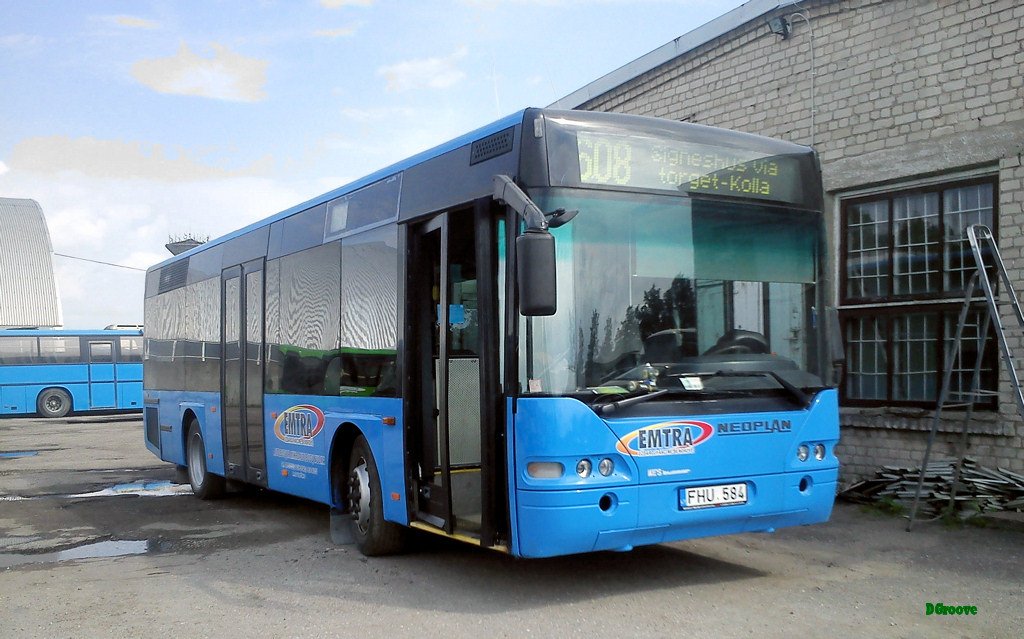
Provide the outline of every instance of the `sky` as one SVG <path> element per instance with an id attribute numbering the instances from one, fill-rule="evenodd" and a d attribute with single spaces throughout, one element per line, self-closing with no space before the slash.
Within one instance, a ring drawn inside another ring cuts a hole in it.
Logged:
<path id="1" fill-rule="evenodd" d="M 82 329 L 143 322 L 144 270 L 170 256 L 164 245 L 183 236 L 214 239 L 526 107 L 543 107 L 744 3 L 737 0 L 0 0 L 0 197 L 36 199 L 49 226 L 65 328 Z"/>

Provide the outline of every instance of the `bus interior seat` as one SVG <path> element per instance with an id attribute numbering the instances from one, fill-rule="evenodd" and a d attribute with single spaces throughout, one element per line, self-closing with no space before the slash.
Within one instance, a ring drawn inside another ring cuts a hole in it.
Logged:
<path id="1" fill-rule="evenodd" d="M 727 332 L 719 339 L 715 345 L 702 354 L 707 355 L 752 354 L 767 354 L 770 350 L 767 339 L 763 334 L 748 330 L 734 329 Z"/>

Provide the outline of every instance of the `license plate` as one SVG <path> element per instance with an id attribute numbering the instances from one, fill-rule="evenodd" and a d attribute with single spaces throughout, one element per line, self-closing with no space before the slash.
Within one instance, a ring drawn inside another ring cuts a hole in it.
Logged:
<path id="1" fill-rule="evenodd" d="M 721 485 L 681 488 L 679 494 L 680 508 L 685 510 L 745 504 L 747 500 L 747 485 L 743 483 Z"/>

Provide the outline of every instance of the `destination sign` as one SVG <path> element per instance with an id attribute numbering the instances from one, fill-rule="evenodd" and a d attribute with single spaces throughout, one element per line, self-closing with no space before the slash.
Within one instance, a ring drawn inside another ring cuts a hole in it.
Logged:
<path id="1" fill-rule="evenodd" d="M 802 201 L 800 161 L 792 156 L 769 156 L 759 152 L 684 141 L 620 135 L 580 130 L 576 132 L 581 184 L 618 186 L 701 194 L 715 194 L 795 203 Z"/>

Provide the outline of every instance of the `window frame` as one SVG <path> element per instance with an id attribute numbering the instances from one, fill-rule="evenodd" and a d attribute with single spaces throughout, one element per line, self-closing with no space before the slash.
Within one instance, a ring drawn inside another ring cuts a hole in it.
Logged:
<path id="1" fill-rule="evenodd" d="M 895 226 L 893 201 L 902 197 L 918 195 L 938 194 L 940 230 L 945 224 L 945 216 L 943 194 L 947 191 L 959 188 L 988 184 L 992 186 L 992 221 L 989 226 L 995 238 L 999 237 L 998 175 L 993 174 L 979 177 L 940 182 L 842 199 L 840 203 L 839 253 L 840 259 L 838 266 L 839 299 L 842 308 L 871 304 L 913 301 L 962 300 L 963 288 L 951 289 L 946 286 L 947 272 L 944 263 L 938 274 L 938 290 L 922 293 L 896 294 L 895 251 Z M 885 276 L 887 295 L 868 297 L 850 297 L 848 289 L 850 279 L 846 261 L 849 251 L 848 227 L 851 208 L 856 205 L 874 203 L 881 200 L 887 201 L 887 228 L 888 244 L 886 248 L 888 272 Z M 947 243 L 944 234 L 940 232 L 937 247 L 938 260 L 943 261 Z"/>
<path id="2" fill-rule="evenodd" d="M 873 317 L 878 319 L 881 324 L 882 357 L 884 362 L 884 399 L 850 398 L 848 388 L 851 361 L 850 352 L 847 348 L 847 369 L 839 389 L 841 405 L 851 407 L 882 407 L 886 406 L 929 409 L 937 406 L 946 362 L 948 335 L 955 331 L 962 306 L 962 302 L 953 304 L 947 303 L 909 307 L 905 305 L 885 307 L 872 306 L 842 309 L 841 326 L 844 344 L 848 346 L 848 332 L 850 323 L 859 319 Z M 937 325 L 934 336 L 930 338 L 931 350 L 936 366 L 932 400 L 895 399 L 897 374 L 895 353 L 899 343 L 894 337 L 896 322 L 916 314 L 928 314 L 936 316 Z M 982 388 L 985 389 L 984 380 L 987 370 L 998 383 L 999 365 L 996 343 L 990 328 L 982 360 Z M 998 397 L 984 396 L 975 403 L 975 410 L 998 410 Z M 953 378 L 947 403 L 958 402 L 956 380 Z M 974 356 L 964 360 L 964 348 L 960 356 L 962 366 L 974 367 Z M 985 310 L 984 301 L 973 305 L 971 310 L 983 314 Z"/>
<path id="3" fill-rule="evenodd" d="M 990 185 L 992 194 L 990 229 L 998 239 L 999 201 L 999 173 L 988 171 L 974 176 L 951 176 L 911 185 L 897 185 L 890 189 L 840 197 L 839 208 L 837 283 L 842 336 L 848 359 L 844 378 L 839 386 L 841 405 L 852 407 L 877 407 L 936 408 L 946 365 L 947 336 L 955 331 L 965 292 L 963 287 L 954 288 L 955 280 L 966 279 L 952 276 L 956 262 L 947 255 L 947 247 L 952 243 L 946 239 L 947 217 L 945 201 L 947 192 L 964 187 Z M 895 201 L 904 196 L 938 196 L 937 219 L 940 231 L 934 246 L 939 265 L 935 291 L 896 294 L 898 277 L 907 276 L 896 272 L 897 226 L 900 221 L 894 219 Z M 850 223 L 853 206 L 881 203 L 885 206 L 886 265 L 880 276 L 886 279 L 875 289 L 887 291 L 884 295 L 856 297 L 850 295 L 849 287 L 852 280 L 847 262 L 850 248 Z M 932 314 L 938 323 L 931 338 L 931 355 L 936 363 L 933 400 L 895 399 L 897 389 L 896 352 L 899 347 L 894 335 L 897 322 L 915 314 Z M 851 397 L 849 390 L 853 351 L 848 340 L 851 323 L 869 317 L 878 318 L 881 335 L 881 365 L 884 369 L 884 396 L 881 400 Z M 990 326 L 982 361 L 982 389 L 988 390 L 985 378 L 998 386 L 1000 367 L 995 340 Z M 975 403 L 975 410 L 998 411 L 998 398 L 984 397 Z M 986 312 L 981 287 L 976 287 L 972 311 Z M 955 378 L 950 388 L 951 394 L 957 389 Z M 973 369 L 974 361 L 960 363 Z M 954 397 L 949 397 L 947 403 L 958 400 Z"/>

